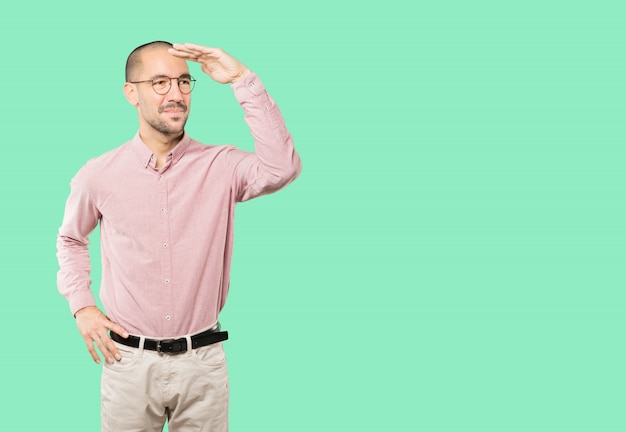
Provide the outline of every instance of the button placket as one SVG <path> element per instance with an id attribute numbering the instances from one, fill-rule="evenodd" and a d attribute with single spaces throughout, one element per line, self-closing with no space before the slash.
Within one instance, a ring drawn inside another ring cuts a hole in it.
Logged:
<path id="1" fill-rule="evenodd" d="M 159 199 L 157 210 L 157 216 L 160 220 L 160 231 L 156 240 L 159 241 L 160 256 L 161 296 L 163 300 L 162 307 L 162 314 L 165 318 L 165 322 L 168 326 L 172 324 L 173 306 L 172 279 L 171 281 L 172 270 L 170 241 L 170 224 L 168 206 L 168 184 L 166 174 L 160 174 L 158 179 Z"/>

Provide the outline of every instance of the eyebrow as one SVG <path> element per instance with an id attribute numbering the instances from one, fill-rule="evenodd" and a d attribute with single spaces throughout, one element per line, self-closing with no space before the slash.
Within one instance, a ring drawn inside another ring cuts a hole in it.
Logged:
<path id="1" fill-rule="evenodd" d="M 169 76 L 162 74 L 156 74 L 149 78 L 151 80 L 153 80 L 159 78 L 170 78 Z M 189 73 L 185 73 L 177 77 L 171 77 L 174 78 L 191 78 L 191 76 Z"/>

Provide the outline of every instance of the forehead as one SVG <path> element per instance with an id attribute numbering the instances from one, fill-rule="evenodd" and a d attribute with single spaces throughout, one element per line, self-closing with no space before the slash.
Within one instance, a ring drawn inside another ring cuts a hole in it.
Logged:
<path id="1" fill-rule="evenodd" d="M 142 53 L 140 71 L 141 79 L 146 79 L 158 75 L 163 75 L 171 77 L 177 77 L 181 75 L 189 73 L 187 62 L 181 58 L 173 56 L 165 49 L 161 48 L 157 48 L 155 49 L 149 49 Z"/>

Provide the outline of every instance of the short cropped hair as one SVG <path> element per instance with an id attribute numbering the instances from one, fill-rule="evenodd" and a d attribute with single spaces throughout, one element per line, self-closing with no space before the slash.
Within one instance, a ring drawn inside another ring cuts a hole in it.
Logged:
<path id="1" fill-rule="evenodd" d="M 147 49 L 158 48 L 158 47 L 169 48 L 173 47 L 172 43 L 165 41 L 154 41 L 139 46 L 133 50 L 130 54 L 127 59 L 125 70 L 125 78 L 127 82 L 131 81 L 133 78 L 133 74 L 142 62 L 142 52 Z"/>

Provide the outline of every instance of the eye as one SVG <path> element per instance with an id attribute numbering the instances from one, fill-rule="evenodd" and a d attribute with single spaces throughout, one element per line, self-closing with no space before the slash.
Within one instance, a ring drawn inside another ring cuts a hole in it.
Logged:
<path id="1" fill-rule="evenodd" d="M 169 79 L 162 78 L 158 78 L 153 80 L 153 86 L 161 88 L 166 87 L 169 83 Z"/>
<path id="2" fill-rule="evenodd" d="M 180 78 L 179 81 L 180 85 L 190 86 L 191 82 L 190 78 Z"/>

